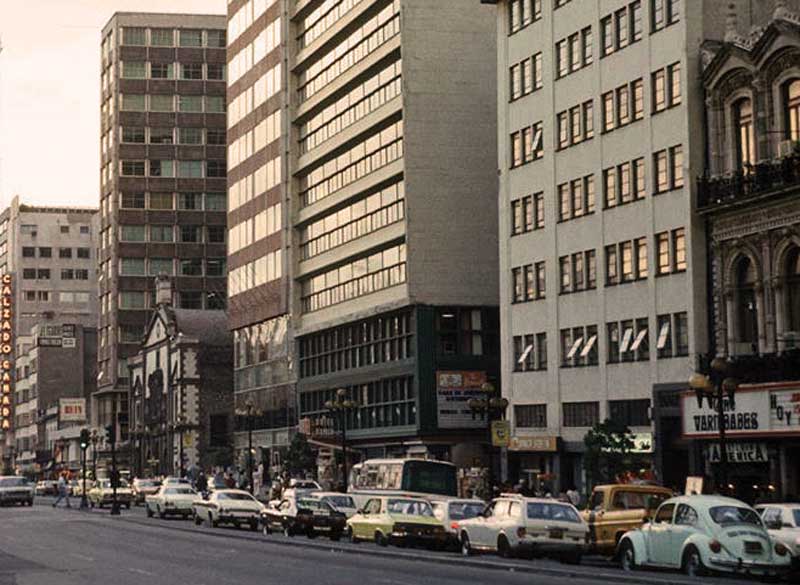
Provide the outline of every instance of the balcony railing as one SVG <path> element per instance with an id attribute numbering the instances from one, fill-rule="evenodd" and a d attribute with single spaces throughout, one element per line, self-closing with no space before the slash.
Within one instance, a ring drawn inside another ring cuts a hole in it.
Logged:
<path id="1" fill-rule="evenodd" d="M 761 162 L 748 168 L 747 172 L 741 170 L 730 174 L 711 177 L 700 177 L 697 181 L 697 201 L 698 209 L 702 210 L 717 206 L 724 206 L 740 202 L 752 198 L 784 190 L 791 187 L 800 186 L 800 152 L 796 152 L 782 158 Z"/>

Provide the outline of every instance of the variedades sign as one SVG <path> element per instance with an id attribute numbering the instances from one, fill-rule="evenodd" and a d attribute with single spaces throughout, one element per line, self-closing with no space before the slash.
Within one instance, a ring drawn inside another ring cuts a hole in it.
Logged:
<path id="1" fill-rule="evenodd" d="M 723 400 L 723 415 L 722 419 L 726 432 L 732 436 L 747 436 L 793 434 L 800 434 L 800 382 L 789 384 L 743 385 L 737 390 L 733 403 L 726 396 Z M 694 392 L 686 392 L 682 397 L 683 436 L 688 437 L 712 437 L 719 435 L 720 425 L 716 400 L 712 400 L 711 406 L 706 398 L 699 407 Z"/>

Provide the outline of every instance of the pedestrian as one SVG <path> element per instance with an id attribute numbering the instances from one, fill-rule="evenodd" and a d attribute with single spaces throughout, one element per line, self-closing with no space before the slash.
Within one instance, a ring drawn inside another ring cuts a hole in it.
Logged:
<path id="1" fill-rule="evenodd" d="M 67 482 L 66 477 L 66 473 L 62 473 L 59 477 L 57 486 L 58 496 L 56 500 L 53 504 L 53 508 L 56 508 L 58 504 L 62 499 L 66 499 L 66 507 L 71 509 L 71 503 L 69 497 L 69 491 Z"/>
<path id="2" fill-rule="evenodd" d="M 566 495 L 570 503 L 574 506 L 579 506 L 580 502 L 580 495 L 573 485 L 567 490 Z"/>
<path id="3" fill-rule="evenodd" d="M 196 479 L 195 486 L 196 490 L 203 495 L 207 490 L 207 478 L 202 469 L 201 469 L 198 474 Z"/>

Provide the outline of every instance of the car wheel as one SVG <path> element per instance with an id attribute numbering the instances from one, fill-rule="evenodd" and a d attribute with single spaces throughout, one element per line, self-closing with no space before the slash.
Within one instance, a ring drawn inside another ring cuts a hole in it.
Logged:
<path id="1" fill-rule="evenodd" d="M 357 544 L 361 541 L 359 539 L 356 535 L 352 527 L 350 526 L 347 530 L 347 537 L 350 543 L 353 544 Z"/>
<path id="2" fill-rule="evenodd" d="M 697 548 L 693 546 L 689 546 L 686 550 L 683 557 L 682 567 L 687 576 L 694 577 L 703 576 L 708 573 Z"/>
<path id="3" fill-rule="evenodd" d="M 624 540 L 620 548 L 619 556 L 620 566 L 623 571 L 630 572 L 636 570 L 636 564 L 635 553 L 633 545 L 629 540 Z"/>
<path id="4" fill-rule="evenodd" d="M 284 536 L 288 538 L 293 537 L 294 533 L 289 525 L 285 525 L 283 529 L 283 532 Z"/>
<path id="5" fill-rule="evenodd" d="M 460 541 L 460 548 L 462 556 L 468 557 L 474 555 L 471 545 L 469 537 L 466 532 L 462 532 Z"/>
<path id="6" fill-rule="evenodd" d="M 147 518 L 151 518 L 155 515 L 154 514 L 152 510 L 148 505 L 146 508 L 146 514 Z"/>
<path id="7" fill-rule="evenodd" d="M 506 536 L 501 534 L 498 538 L 497 547 L 497 552 L 500 557 L 504 558 L 508 558 L 512 557 L 510 545 Z"/>
<path id="8" fill-rule="evenodd" d="M 264 536 L 268 536 L 272 534 L 272 530 L 269 524 L 265 522 L 262 528 L 262 532 Z"/>
<path id="9" fill-rule="evenodd" d="M 378 545 L 382 547 L 387 547 L 389 543 L 388 538 L 379 531 L 376 531 L 374 536 L 375 542 Z"/>

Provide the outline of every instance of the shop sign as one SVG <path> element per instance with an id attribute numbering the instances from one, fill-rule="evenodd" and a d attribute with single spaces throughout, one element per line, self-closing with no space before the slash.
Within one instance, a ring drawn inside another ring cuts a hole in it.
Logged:
<path id="1" fill-rule="evenodd" d="M 633 433 L 633 438 L 634 446 L 630 451 L 631 453 L 642 454 L 653 453 L 654 449 L 653 440 L 653 433 Z"/>
<path id="2" fill-rule="evenodd" d="M 62 347 L 63 338 L 59 337 L 38 337 L 38 345 L 41 347 Z"/>
<path id="3" fill-rule="evenodd" d="M 765 443 L 755 442 L 744 442 L 740 443 L 726 443 L 727 458 L 730 463 L 768 463 L 768 451 Z M 718 463 L 720 460 L 721 451 L 719 443 L 713 443 L 708 445 L 705 451 L 706 459 L 711 463 Z"/>
<path id="4" fill-rule="evenodd" d="M 298 429 L 300 433 L 312 438 L 330 438 L 335 437 L 336 433 L 333 418 L 325 415 L 313 418 L 304 417 L 299 420 Z"/>
<path id="5" fill-rule="evenodd" d="M 739 388 L 732 403 L 726 396 L 723 400 L 723 421 L 726 431 L 733 436 L 754 436 L 774 434 L 800 433 L 800 385 L 791 388 L 770 386 L 744 386 Z M 683 437 L 696 437 L 715 436 L 719 434 L 719 425 L 716 400 L 712 400 L 712 406 L 706 398 L 699 407 L 694 393 L 685 393 L 682 397 Z"/>
<path id="6" fill-rule="evenodd" d="M 487 382 L 486 372 L 480 371 L 436 371 L 437 395 L 437 411 L 439 428 L 485 428 L 486 423 L 484 414 L 473 414 L 468 405 L 469 400 L 473 398 L 486 398 L 486 394 L 481 387 Z"/>
<path id="7" fill-rule="evenodd" d="M 59 401 L 59 418 L 60 422 L 77 422 L 81 423 L 86 421 L 86 400 L 83 398 L 61 398 Z"/>
<path id="8" fill-rule="evenodd" d="M 491 429 L 492 437 L 492 445 L 496 447 L 508 447 L 510 442 L 510 435 L 511 431 L 510 426 L 510 422 L 505 420 L 499 420 L 497 421 L 492 421 Z"/>
<path id="9" fill-rule="evenodd" d="M 536 452 L 558 452 L 558 442 L 557 437 L 539 436 L 512 436 L 509 445 L 509 450 L 513 451 Z"/>
<path id="10" fill-rule="evenodd" d="M 685 489 L 684 495 L 703 494 L 703 488 L 704 478 L 701 476 L 689 476 L 686 478 Z"/>
<path id="11" fill-rule="evenodd" d="M 13 323 L 13 305 L 14 301 L 12 288 L 13 280 L 11 274 L 3 274 L 0 278 L 0 331 L 0 435 L 12 430 L 12 410 L 13 376 L 14 367 L 13 360 L 14 334 Z"/>

